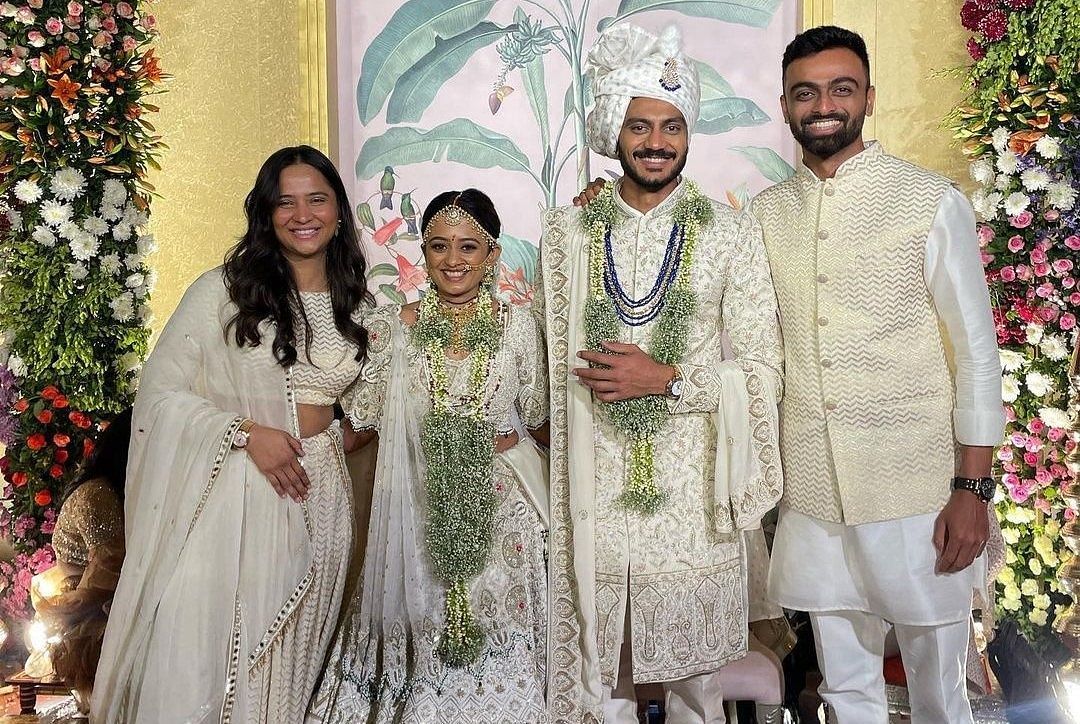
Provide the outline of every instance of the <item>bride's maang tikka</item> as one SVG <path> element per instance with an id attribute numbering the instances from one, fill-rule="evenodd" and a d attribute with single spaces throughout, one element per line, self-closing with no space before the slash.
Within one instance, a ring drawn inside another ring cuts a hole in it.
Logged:
<path id="1" fill-rule="evenodd" d="M 463 222 L 470 224 L 482 240 L 487 242 L 489 248 L 497 247 L 497 241 L 471 214 L 456 204 L 460 194 L 451 203 L 438 211 L 432 216 L 427 225 L 423 230 L 423 243 L 427 243 L 429 239 L 429 231 L 436 220 L 440 220 L 452 228 L 458 226 Z"/>

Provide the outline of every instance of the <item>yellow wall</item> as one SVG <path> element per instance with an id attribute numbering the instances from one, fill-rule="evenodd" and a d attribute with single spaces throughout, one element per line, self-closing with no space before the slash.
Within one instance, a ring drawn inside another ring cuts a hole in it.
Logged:
<path id="1" fill-rule="evenodd" d="M 151 262 L 160 276 L 152 301 L 155 331 L 159 330 L 192 280 L 201 272 L 220 263 L 224 252 L 243 230 L 242 202 L 263 160 L 278 147 L 300 143 L 302 129 L 299 9 L 304 0 L 186 0 L 155 4 L 161 34 L 158 45 L 163 67 L 174 76 L 165 93 L 155 99 L 162 111 L 151 119 L 170 147 L 161 158 L 162 171 L 149 177 L 161 196 L 153 201 L 151 227 L 160 249 Z"/>
<path id="2" fill-rule="evenodd" d="M 963 97 L 963 81 L 955 76 L 942 77 L 941 72 L 965 65 L 969 60 L 965 47 L 969 33 L 959 25 L 959 2 L 942 2 L 938 0 L 909 0 L 903 3 L 892 0 L 807 0 L 804 4 L 804 18 L 808 25 L 829 22 L 859 32 L 867 41 L 877 98 L 875 115 L 867 121 L 864 135 L 868 138 L 878 138 L 889 152 L 941 173 L 957 181 L 968 182 L 967 164 L 941 124 L 943 118 Z"/>

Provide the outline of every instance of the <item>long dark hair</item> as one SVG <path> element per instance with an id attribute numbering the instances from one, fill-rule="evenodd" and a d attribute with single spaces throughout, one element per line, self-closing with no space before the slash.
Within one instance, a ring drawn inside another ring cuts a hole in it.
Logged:
<path id="1" fill-rule="evenodd" d="M 116 415 L 96 439 L 94 449 L 79 475 L 67 486 L 62 497 L 64 501 L 82 484 L 93 479 L 101 479 L 105 481 L 123 504 L 125 490 L 126 470 L 131 432 L 132 408 L 129 407 Z"/>
<path id="2" fill-rule="evenodd" d="M 231 330 L 238 346 L 258 346 L 262 341 L 258 326 L 264 320 L 270 320 L 277 327 L 272 349 L 279 364 L 287 368 L 297 361 L 293 308 L 298 310 L 304 325 L 306 345 L 310 345 L 311 329 L 292 273 L 275 233 L 272 219 L 280 195 L 279 180 L 282 170 L 291 165 L 306 164 L 318 171 L 334 191 L 340 224 L 327 249 L 326 270 L 335 326 L 345 339 L 357 346 L 356 360 L 366 359 L 368 332 L 351 317 L 360 305 L 372 299 L 366 287 L 366 262 L 362 252 L 359 234 L 343 182 L 332 162 L 314 147 L 303 145 L 280 149 L 265 161 L 244 204 L 248 229 L 225 257 L 224 276 L 230 298 L 238 310 L 225 326 L 226 338 Z"/>

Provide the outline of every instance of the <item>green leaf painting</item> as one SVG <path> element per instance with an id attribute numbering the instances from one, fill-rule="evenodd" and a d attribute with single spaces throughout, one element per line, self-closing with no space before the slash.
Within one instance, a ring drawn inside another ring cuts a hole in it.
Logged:
<path id="1" fill-rule="evenodd" d="M 752 101 L 748 99 L 735 97 L 713 99 L 702 103 L 699 120 L 694 129 L 694 133 L 715 134 L 726 133 L 734 128 L 761 125 L 772 119 Z"/>
<path id="2" fill-rule="evenodd" d="M 733 147 L 732 149 L 751 160 L 761 173 L 771 181 L 778 183 L 790 178 L 794 173 L 793 167 L 789 164 L 774 151 L 770 148 L 747 146 L 742 147 Z"/>
<path id="3" fill-rule="evenodd" d="M 382 276 L 396 276 L 398 272 L 397 266 L 387 263 L 379 263 L 371 267 L 367 272 L 367 276 L 371 278 Z"/>
<path id="4" fill-rule="evenodd" d="M 367 179 L 383 173 L 385 167 L 427 162 L 453 161 L 479 168 L 499 167 L 510 170 L 531 173 L 528 157 L 507 137 L 481 127 L 469 119 L 459 118 L 427 131 L 409 127 L 394 127 L 364 143 L 356 165 L 356 176 Z"/>
<path id="5" fill-rule="evenodd" d="M 698 71 L 701 95 L 701 99 L 703 103 L 714 99 L 734 96 L 735 92 L 730 83 L 726 80 L 710 64 L 695 60 L 694 63 Z"/>
<path id="6" fill-rule="evenodd" d="M 766 28 L 783 0 L 622 0 L 615 17 L 602 20 L 597 30 L 602 30 L 612 23 L 620 21 L 643 12 L 661 10 L 673 11 L 687 15 L 761 28 Z"/>
<path id="7" fill-rule="evenodd" d="M 382 283 L 378 286 L 378 290 L 388 299 L 393 303 L 401 305 L 406 304 L 408 300 L 404 294 L 391 284 Z"/>
<path id="8" fill-rule="evenodd" d="M 380 112 L 385 101 L 406 71 L 434 49 L 438 38 L 449 38 L 474 28 L 486 19 L 495 4 L 495 0 L 408 0 L 397 10 L 383 29 L 372 41 L 363 57 L 357 91 L 357 106 L 362 123 L 367 124 Z"/>
<path id="9" fill-rule="evenodd" d="M 500 263 L 511 271 L 521 269 L 525 279 L 531 283 L 535 275 L 538 256 L 538 250 L 535 244 L 504 233 L 500 235 L 499 242 L 501 249 Z"/>
<path id="10" fill-rule="evenodd" d="M 468 60 L 479 50 L 498 41 L 505 35 L 507 28 L 488 22 L 483 22 L 469 30 L 449 38 L 437 37 L 434 48 L 403 74 L 397 82 L 389 101 L 386 116 L 387 123 L 417 122 L 432 103 L 443 85 L 462 70 Z"/>

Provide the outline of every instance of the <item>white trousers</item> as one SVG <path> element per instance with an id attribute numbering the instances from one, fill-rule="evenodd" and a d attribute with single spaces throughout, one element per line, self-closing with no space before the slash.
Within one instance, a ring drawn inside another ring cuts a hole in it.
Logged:
<path id="1" fill-rule="evenodd" d="M 843 610 L 811 612 L 818 662 L 823 678 L 819 692 L 833 712 L 831 722 L 837 724 L 888 724 L 888 714 L 883 673 L 884 642 L 890 624 L 878 616 L 860 611 Z M 966 690 L 966 659 L 970 621 L 965 620 L 934 626 L 894 625 L 907 679 L 912 724 L 972 724 L 973 720 Z"/>

